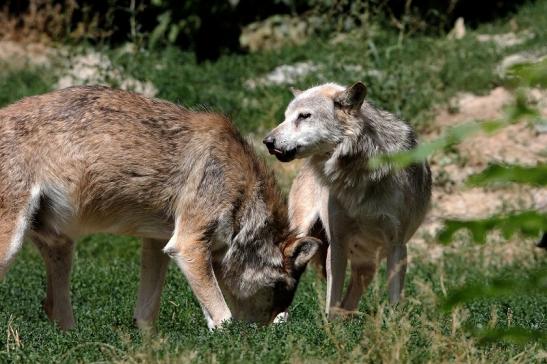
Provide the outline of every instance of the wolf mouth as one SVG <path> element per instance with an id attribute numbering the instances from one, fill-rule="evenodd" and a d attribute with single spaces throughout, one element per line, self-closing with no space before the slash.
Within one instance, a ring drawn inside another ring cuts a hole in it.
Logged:
<path id="1" fill-rule="evenodd" d="M 278 160 L 282 162 L 287 162 L 292 161 L 295 157 L 298 148 L 294 148 L 289 150 L 283 151 L 279 149 L 275 148 L 269 150 L 269 153 L 275 155 Z"/>

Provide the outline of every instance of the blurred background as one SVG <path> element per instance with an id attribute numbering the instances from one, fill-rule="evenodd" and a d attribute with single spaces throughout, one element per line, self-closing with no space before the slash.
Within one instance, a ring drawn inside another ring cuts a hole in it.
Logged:
<path id="1" fill-rule="evenodd" d="M 40 308 L 45 279 L 41 259 L 32 246 L 26 247 L 0 288 L 0 333 L 0 361 L 47 362 L 55 361 L 172 362 L 206 361 L 235 362 L 545 362 L 547 355 L 547 261 L 544 250 L 534 246 L 547 226 L 547 0 L 264 0 L 186 1 L 164 0 L 0 0 L 0 107 L 24 97 L 74 85 L 104 84 L 164 99 L 192 108 L 204 108 L 227 114 L 274 169 L 283 190 L 287 192 L 300 163 L 281 164 L 268 157 L 260 142 L 265 134 L 283 119 L 283 111 L 292 97 L 289 87 L 304 89 L 325 82 L 348 84 L 360 80 L 367 84 L 371 102 L 405 119 L 417 130 L 423 145 L 409 160 L 429 158 L 434 178 L 432 208 L 425 222 L 409 244 L 411 261 L 405 301 L 399 311 L 386 307 L 383 270 L 361 303 L 360 314 L 345 323 L 326 323 L 321 315 L 325 284 L 311 272 L 306 273 L 287 325 L 266 330 L 235 325 L 222 334 L 209 333 L 202 321 L 202 315 L 179 271 L 171 268 L 160 316 L 159 339 L 147 343 L 129 323 L 139 272 L 138 240 L 102 235 L 87 237 L 78 246 L 73 278 L 73 299 L 79 327 L 76 331 L 63 336 L 47 322 Z"/>
<path id="2" fill-rule="evenodd" d="M 93 44 L 119 45 L 129 41 L 137 46 L 150 48 L 174 45 L 182 49 L 194 51 L 198 61 L 217 59 L 221 54 L 271 48 L 287 41 L 302 42 L 308 36 L 328 36 L 338 32 L 349 32 L 368 27 L 372 16 L 374 23 L 408 28 L 405 32 L 435 35 L 448 31 L 458 17 L 463 17 L 469 25 L 475 27 L 482 22 L 494 20 L 516 10 L 525 0 L 504 1 L 496 0 L 475 1 L 462 0 L 266 0 L 258 2 L 250 0 L 185 1 L 165 0 L 106 0 L 102 1 L 72 0 L 8 0 L 3 9 L 0 36 L 16 40 L 28 40 L 72 42 L 88 41 Z"/>

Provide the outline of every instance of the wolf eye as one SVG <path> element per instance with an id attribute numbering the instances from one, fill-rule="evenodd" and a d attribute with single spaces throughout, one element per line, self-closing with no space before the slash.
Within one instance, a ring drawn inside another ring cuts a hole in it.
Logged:
<path id="1" fill-rule="evenodd" d="M 302 120 L 307 119 L 311 116 L 311 113 L 301 113 L 298 115 L 298 119 Z"/>

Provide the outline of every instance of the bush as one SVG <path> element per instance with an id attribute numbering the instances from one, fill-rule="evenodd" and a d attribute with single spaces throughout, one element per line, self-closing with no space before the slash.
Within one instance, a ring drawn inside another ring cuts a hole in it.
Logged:
<path id="1" fill-rule="evenodd" d="M 316 33 L 326 35 L 370 26 L 371 22 L 381 22 L 408 34 L 416 32 L 443 32 L 449 29 L 458 17 L 464 17 L 467 23 L 472 25 L 504 15 L 516 9 L 524 0 L 509 1 L 487 0 L 471 4 L 470 0 L 262 0 L 259 7 L 251 0 L 190 0 L 186 1 L 166 0 L 108 0 L 104 1 L 82 0 L 10 0 L 0 11 L 0 37 L 11 37 L 38 40 L 50 39 L 56 41 L 70 40 L 79 42 L 85 40 L 95 43 L 102 42 L 117 44 L 130 41 L 144 47 L 153 47 L 173 44 L 182 48 L 195 51 L 198 61 L 218 58 L 222 53 L 240 51 L 239 38 L 242 26 L 275 14 L 290 14 L 306 19 L 315 18 L 313 29 Z"/>

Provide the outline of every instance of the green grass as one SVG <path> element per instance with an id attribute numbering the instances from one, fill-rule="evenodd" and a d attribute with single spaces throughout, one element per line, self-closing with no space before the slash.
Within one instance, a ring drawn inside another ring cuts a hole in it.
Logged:
<path id="1" fill-rule="evenodd" d="M 50 324 L 41 308 L 41 301 L 45 294 L 45 275 L 40 256 L 30 244 L 24 249 L 0 288 L 2 307 L 0 314 L 0 361 L 49 362 L 164 360 L 183 360 L 193 358 L 198 361 L 241 362 L 332 361 L 394 361 L 397 355 L 401 360 L 410 362 L 461 360 L 480 361 L 480 357 L 504 363 L 521 352 L 525 361 L 539 360 L 539 348 L 547 349 L 547 343 L 537 343 L 521 347 L 508 344 L 480 345 L 460 326 L 466 323 L 488 327 L 494 311 L 497 318 L 496 328 L 507 327 L 509 314 L 512 326 L 547 330 L 547 297 L 544 292 L 531 292 L 525 297 L 509 297 L 505 299 L 476 301 L 454 316 L 439 309 L 438 302 L 444 290 L 456 287 L 463 283 L 482 282 L 499 275 L 526 279 L 528 271 L 545 267 L 544 252 L 534 252 L 530 244 L 525 245 L 531 250 L 511 264 L 500 265 L 501 257 L 493 256 L 485 260 L 493 246 L 476 247 L 465 246 L 435 262 L 417 255 L 409 271 L 405 302 L 395 310 L 388 308 L 383 268 L 361 303 L 361 316 L 343 322 L 325 323 L 321 313 L 323 309 L 324 283 L 311 271 L 307 272 L 291 309 L 291 319 L 287 324 L 265 328 L 234 324 L 218 332 L 209 332 L 198 306 L 176 265 L 171 265 L 163 297 L 157 337 L 147 342 L 132 325 L 132 310 L 135 300 L 139 268 L 138 243 L 135 239 L 98 235 L 81 241 L 77 248 L 74 272 L 72 276 L 72 296 L 77 322 L 77 329 L 64 334 Z M 8 327 L 19 335 L 20 345 L 13 336 L 6 337 Z"/>
<path id="2" fill-rule="evenodd" d="M 276 66 L 304 61 L 311 61 L 321 67 L 320 71 L 312 73 L 294 85 L 301 88 L 329 81 L 348 84 L 362 79 L 368 86 L 370 98 L 381 107 L 399 114 L 419 128 L 425 128 L 430 117 L 432 107 L 446 102 L 458 92 L 482 93 L 501 83 L 495 72 L 495 67 L 504 56 L 522 51 L 544 51 L 547 40 L 547 0 L 526 5 L 514 18 L 519 28 L 531 30 L 535 36 L 523 44 L 499 50 L 490 43 L 478 43 L 475 38 L 476 33 L 500 33 L 512 31 L 507 19 L 483 26 L 476 30 L 469 30 L 463 40 L 450 40 L 445 37 L 416 36 L 399 38 L 399 33 L 372 25 L 363 33 L 350 34 L 344 41 L 334 44 L 329 40 L 314 38 L 302 46 L 283 48 L 275 51 L 246 55 L 227 55 L 212 63 L 196 64 L 193 54 L 173 48 L 157 51 L 142 50 L 135 54 L 125 52 L 121 49 L 103 49 L 117 65 L 121 66 L 131 75 L 138 79 L 151 81 L 159 90 L 158 97 L 193 107 L 203 105 L 228 114 L 244 132 L 263 133 L 282 120 L 284 109 L 291 97 L 287 86 L 264 86 L 251 90 L 244 86 L 246 80 L 256 78 L 273 70 Z M 11 90 L 0 97 L 0 106 L 24 96 L 44 92 L 48 81 L 52 84 L 52 73 L 38 69 L 21 72 L 0 71 L 0 84 L 3 90 Z M 371 71 L 381 72 L 376 77 Z"/>
<path id="3" fill-rule="evenodd" d="M 466 325 L 503 328 L 511 326 L 547 331 L 547 297 L 545 292 L 530 292 L 528 296 L 476 301 L 452 313 L 441 311 L 439 303 L 446 291 L 466 283 L 481 283 L 498 276 L 527 279 L 529 272 L 546 267 L 545 253 L 536 251 L 528 241 L 511 247 L 509 243 L 492 242 L 480 247 L 466 243 L 434 261 L 423 253 L 414 256 L 408 276 L 405 301 L 395 311 L 387 306 L 383 269 L 361 302 L 361 315 L 347 321 L 325 322 L 322 313 L 325 284 L 310 271 L 306 273 L 291 309 L 291 320 L 286 324 L 264 328 L 235 323 L 218 332 L 208 332 L 198 305 L 179 271 L 172 264 L 163 297 L 157 336 L 150 339 L 143 337 L 131 324 L 139 272 L 139 243 L 131 238 L 97 235 L 83 239 L 78 245 L 72 280 L 72 297 L 77 323 L 75 330 L 64 334 L 49 323 L 41 307 L 45 292 L 45 269 L 37 251 L 29 244 L 23 250 L 0 287 L 0 362 L 79 362 L 84 361 L 167 362 L 207 361 L 230 362 L 449 362 L 540 362 L 546 358 L 547 342 L 537 342 L 522 346 L 506 343 L 482 344 L 466 330 Z M 335 45 L 324 39 L 314 39 L 304 45 L 260 54 L 225 56 L 215 63 L 196 64 L 193 55 L 171 48 L 160 51 L 125 54 L 119 50 L 103 49 L 119 65 L 136 78 L 153 82 L 159 90 L 159 97 L 193 107 L 203 105 L 229 114 L 244 132 L 260 136 L 282 119 L 282 113 L 291 96 L 285 86 L 258 87 L 252 91 L 244 87 L 245 81 L 269 72 L 278 65 L 310 60 L 322 67 L 321 71 L 307 76 L 295 86 L 303 88 L 326 81 L 348 83 L 361 79 L 368 84 L 370 97 L 380 106 L 400 114 L 420 129 L 426 129 L 434 106 L 445 103 L 458 92 L 482 93 L 501 83 L 493 71 L 503 56 L 521 51 L 545 50 L 547 42 L 547 0 L 527 4 L 515 17 L 520 28 L 534 31 L 535 37 L 521 45 L 502 50 L 473 40 L 477 32 L 502 33 L 510 30 L 507 20 L 485 25 L 458 41 L 423 36 L 399 39 L 399 34 L 372 26 L 365 35 L 351 35 L 344 41 Z M 44 69 L 17 70 L 0 68 L 0 106 L 25 96 L 46 92 L 55 82 L 55 73 Z M 502 246 L 508 246 L 519 252 L 514 260 L 506 262 Z M 383 76 L 377 77 L 346 65 L 380 71 Z"/>

